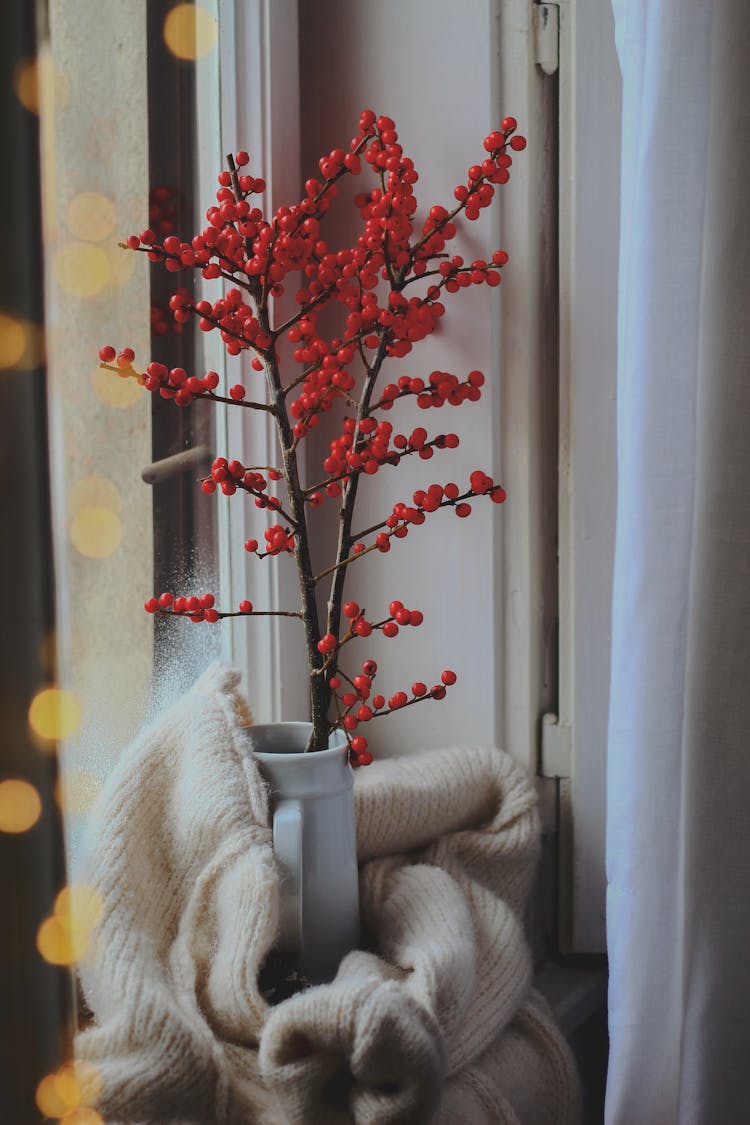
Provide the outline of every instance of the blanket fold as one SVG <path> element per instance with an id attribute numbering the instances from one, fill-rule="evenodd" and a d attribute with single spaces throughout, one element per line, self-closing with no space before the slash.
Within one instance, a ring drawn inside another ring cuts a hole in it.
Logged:
<path id="1" fill-rule="evenodd" d="M 90 830 L 88 876 L 105 906 L 92 947 L 80 965 L 83 989 L 96 1022 L 78 1037 L 77 1053 L 97 1069 L 101 1092 L 97 1108 L 108 1123 L 297 1125 L 575 1125 L 579 1094 L 572 1060 L 544 1002 L 531 987 L 532 965 L 521 922 L 538 855 L 540 837 L 534 790 L 521 770 L 501 751 L 460 746 L 376 763 L 356 775 L 355 796 L 362 918 L 372 952 L 356 950 L 343 959 L 335 979 L 269 1007 L 260 986 L 259 973 L 274 945 L 278 923 L 279 883 L 272 850 L 268 796 L 243 736 L 239 673 L 218 663 L 205 672 L 186 698 L 155 722 L 123 753 L 101 796 Z"/>

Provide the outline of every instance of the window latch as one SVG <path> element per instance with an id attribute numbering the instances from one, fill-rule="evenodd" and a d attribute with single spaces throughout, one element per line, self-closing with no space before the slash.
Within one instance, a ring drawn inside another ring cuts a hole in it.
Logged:
<path id="1" fill-rule="evenodd" d="M 186 471 L 195 470 L 200 467 L 207 468 L 210 464 L 213 458 L 212 452 L 208 446 L 202 444 L 158 460 L 145 467 L 141 473 L 142 480 L 147 484 L 156 485 L 172 478 Z"/>
<path id="2" fill-rule="evenodd" d="M 553 75 L 559 70 L 559 3 L 553 2 L 536 3 L 532 7 L 532 26 L 534 50 L 534 61 L 546 75 Z"/>

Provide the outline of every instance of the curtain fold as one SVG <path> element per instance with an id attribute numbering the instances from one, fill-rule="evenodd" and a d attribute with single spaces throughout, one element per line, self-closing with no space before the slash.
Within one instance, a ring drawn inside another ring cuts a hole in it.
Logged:
<path id="1" fill-rule="evenodd" d="M 607 864 L 611 1050 L 606 1113 L 607 1125 L 740 1125 L 750 1120 L 744 1075 L 750 1050 L 750 668 L 750 48 L 750 7 L 745 0 L 613 0 L 623 84 L 622 192 L 618 350 L 618 498 L 609 743 Z"/>

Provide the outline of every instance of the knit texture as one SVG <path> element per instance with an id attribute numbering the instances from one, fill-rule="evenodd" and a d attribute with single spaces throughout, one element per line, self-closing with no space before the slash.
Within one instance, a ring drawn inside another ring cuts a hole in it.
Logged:
<path id="1" fill-rule="evenodd" d="M 237 672 L 217 663 L 206 672 L 184 700 L 149 727 L 123 755 L 105 788 L 90 826 L 88 878 L 104 900 L 104 912 L 91 949 L 80 966 L 83 989 L 96 1023 L 78 1037 L 77 1053 L 96 1067 L 102 1083 L 98 1108 L 108 1123 L 323 1125 L 571 1125 L 578 1120 L 578 1087 L 572 1060 L 544 1002 L 531 987 L 531 960 L 520 922 L 536 864 L 540 837 L 534 790 L 521 770 L 501 751 L 461 746 L 378 762 L 357 773 L 354 788 L 363 929 L 372 952 L 354 951 L 343 960 L 332 983 L 306 989 L 271 1008 L 260 991 L 259 972 L 276 939 L 280 889 L 272 848 L 268 796 L 242 734 L 243 701 Z"/>

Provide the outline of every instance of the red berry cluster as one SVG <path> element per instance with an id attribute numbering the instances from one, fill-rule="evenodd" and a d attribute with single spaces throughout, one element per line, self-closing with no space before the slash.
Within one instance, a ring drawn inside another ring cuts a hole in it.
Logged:
<path id="1" fill-rule="evenodd" d="M 221 455 L 213 461 L 210 476 L 201 480 L 201 488 L 205 493 L 213 494 L 218 486 L 225 495 L 232 495 L 240 488 L 255 497 L 256 507 L 277 510 L 281 509 L 281 504 L 277 497 L 265 494 L 270 481 L 278 481 L 282 475 L 276 470 L 267 470 L 268 476 L 256 468 L 247 468 L 237 459 L 229 460 Z"/>
<path id="2" fill-rule="evenodd" d="M 204 622 L 215 623 L 224 615 L 219 613 L 215 608 L 215 599 L 213 594 L 209 593 L 199 596 L 192 595 L 187 597 L 183 596 L 174 597 L 171 592 L 165 592 L 157 597 L 151 597 L 144 604 L 145 611 L 152 614 L 184 616 L 195 622 Z"/>
<path id="3" fill-rule="evenodd" d="M 379 693 L 373 695 L 372 690 L 378 667 L 374 660 L 366 659 L 361 666 L 361 673 L 351 678 L 340 673 L 330 677 L 328 683 L 335 700 L 341 725 L 349 744 L 349 756 L 351 764 L 356 767 L 369 764 L 372 760 L 366 738 L 360 733 L 354 734 L 360 726 L 380 716 L 392 713 L 405 707 L 429 699 L 444 699 L 448 687 L 456 683 L 456 674 L 451 670 L 444 670 L 441 675 L 441 681 L 430 688 L 423 682 L 414 682 L 409 692 L 397 691 L 386 701 L 385 696 Z"/>
<path id="4" fill-rule="evenodd" d="M 484 383 L 484 375 L 478 371 L 472 371 L 463 382 L 449 372 L 433 371 L 429 376 L 427 385 L 420 377 L 401 376 L 396 384 L 388 384 L 383 388 L 382 395 L 377 407 L 385 410 L 391 408 L 397 399 L 407 396 L 416 396 L 417 406 L 422 409 L 433 407 L 439 408 L 447 404 L 454 406 L 462 405 L 466 401 L 478 401 L 481 396 L 481 388 Z"/>
<path id="5" fill-rule="evenodd" d="M 278 524 L 274 524 L 264 530 L 265 545 L 265 551 L 260 551 L 257 539 L 252 538 L 247 540 L 244 545 L 247 552 L 255 554 L 260 558 L 278 555 L 284 553 L 293 553 L 295 549 L 295 538 L 290 529 Z"/>
<path id="6" fill-rule="evenodd" d="M 202 332 L 218 331 L 229 356 L 249 352 L 251 370 L 265 374 L 257 391 L 248 382 L 232 382 L 219 394 L 219 375 L 211 370 L 201 377 L 153 360 L 140 375 L 133 367 L 133 349 L 101 348 L 101 365 L 121 375 L 136 377 L 148 390 L 185 407 L 198 398 L 268 411 L 276 426 L 284 471 L 217 456 L 201 485 L 204 493 L 247 494 L 259 509 L 273 512 L 277 520 L 244 546 L 256 558 L 293 553 L 300 576 L 301 611 L 284 614 L 301 618 L 305 626 L 315 747 L 326 745 L 330 724 L 346 730 L 353 765 L 372 760 L 358 725 L 424 699 L 440 699 L 457 677 L 449 670 L 430 689 L 421 681 L 386 698 L 371 692 L 376 665 L 368 659 L 353 680 L 338 666 L 344 646 L 377 631 L 394 638 L 403 627 L 421 625 L 422 613 L 393 600 L 383 620 L 372 620 L 356 602 L 343 600 L 347 567 L 369 551 L 388 552 L 393 538 L 402 538 L 440 508 L 452 507 L 459 518 L 467 517 L 477 496 L 501 504 L 506 494 L 484 471 L 474 470 L 463 490 L 453 481 L 416 490 L 410 503 L 396 503 L 381 522 L 357 534 L 352 526 L 359 481 L 412 455 L 424 460 L 460 444 L 456 433 L 429 434 L 421 425 L 401 432 L 383 416 L 403 398 L 413 398 L 421 410 L 479 401 L 485 376 L 475 369 L 464 378 L 437 369 L 424 378 L 403 375 L 380 384 L 382 365 L 407 356 L 415 345 L 433 333 L 446 315 L 446 296 L 476 285 L 498 286 L 508 255 L 500 249 L 469 261 L 448 246 L 460 233 L 462 219 L 476 220 L 509 177 L 513 154 L 526 147 L 511 116 L 485 138 L 483 159 L 470 167 L 450 206 L 434 205 L 418 220 L 417 170 L 403 151 L 393 119 L 365 109 L 348 147 L 336 148 L 319 160 L 319 174 L 306 181 L 303 198 L 266 216 L 261 202 L 266 182 L 248 172 L 249 156 L 244 150 L 229 157 L 202 230 L 187 240 L 175 233 L 178 193 L 167 186 L 155 189 L 150 199 L 148 228 L 129 237 L 127 245 L 173 273 L 194 269 L 207 279 L 225 278 L 227 288 L 216 300 L 194 299 L 183 285 L 170 297 L 169 310 L 175 332 L 194 319 Z M 369 168 L 376 185 L 354 195 L 362 226 L 353 246 L 333 249 L 325 239 L 324 223 L 343 176 L 358 176 Z M 341 504 L 335 561 L 316 576 L 312 568 L 308 520 L 328 496 Z M 219 613 L 211 596 L 179 598 L 166 593 L 145 602 L 148 612 L 191 617 L 194 621 L 281 611 L 255 610 L 248 599 L 233 613 Z M 329 440 L 321 480 L 306 486 L 297 448 L 338 402 L 344 416 Z M 290 275 L 296 275 L 293 311 L 279 324 L 274 299 L 282 294 Z M 327 621 L 319 620 L 319 584 L 330 575 Z M 151 310 L 154 336 L 167 332 L 166 309 Z M 282 374 L 282 343 L 289 345 L 293 368 Z M 271 484 L 283 480 L 281 499 Z"/>
<path id="7" fill-rule="evenodd" d="M 391 537 L 401 539 L 406 537 L 411 526 L 421 526 L 425 521 L 426 515 L 445 507 L 453 507 L 457 516 L 463 519 L 471 514 L 472 508 L 467 500 L 479 495 L 487 495 L 493 503 L 503 503 L 507 497 L 505 490 L 494 482 L 492 478 L 478 470 L 471 474 L 468 489 L 462 493 L 457 483 L 449 482 L 444 485 L 433 483 L 426 490 L 418 489 L 413 494 L 411 505 L 401 502 L 395 503 L 391 514 L 380 524 L 369 530 L 378 532 L 373 543 L 368 547 L 360 541 L 352 548 L 358 553 L 375 548 L 385 554 L 391 549 Z"/>
<path id="8" fill-rule="evenodd" d="M 388 616 L 377 622 L 370 621 L 356 601 L 347 601 L 343 607 L 343 615 L 350 622 L 346 632 L 340 639 L 331 633 L 325 634 L 318 643 L 318 651 L 328 658 L 351 640 L 357 637 L 362 638 L 370 636 L 374 630 L 380 630 L 385 637 L 392 638 L 398 635 L 400 627 L 419 627 L 425 618 L 420 610 L 408 610 L 401 601 L 394 600 L 390 603 Z"/>

